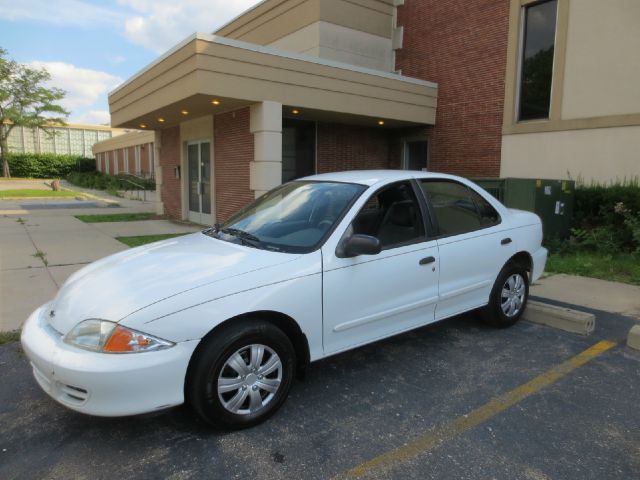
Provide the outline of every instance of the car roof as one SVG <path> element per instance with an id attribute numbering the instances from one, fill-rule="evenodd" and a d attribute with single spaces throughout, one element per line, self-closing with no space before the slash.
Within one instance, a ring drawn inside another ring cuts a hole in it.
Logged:
<path id="1" fill-rule="evenodd" d="M 396 170 L 352 170 L 350 171 L 334 172 L 314 175 L 301 178 L 298 180 L 315 181 L 340 182 L 362 184 L 362 185 L 371 186 L 381 183 L 385 183 L 416 178 L 441 178 L 461 180 L 461 177 L 446 174 L 422 171 Z"/>

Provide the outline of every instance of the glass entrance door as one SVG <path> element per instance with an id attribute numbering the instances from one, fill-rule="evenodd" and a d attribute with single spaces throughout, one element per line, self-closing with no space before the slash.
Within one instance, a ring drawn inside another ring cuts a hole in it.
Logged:
<path id="1" fill-rule="evenodd" d="M 187 144 L 188 177 L 189 199 L 189 220 L 196 223 L 210 225 L 214 222 L 211 213 L 211 167 L 210 142 L 195 142 Z"/>
<path id="2" fill-rule="evenodd" d="M 427 170 L 428 166 L 428 141 L 423 139 L 417 139 L 413 140 L 406 140 L 404 143 L 404 149 L 403 168 L 407 170 Z"/>

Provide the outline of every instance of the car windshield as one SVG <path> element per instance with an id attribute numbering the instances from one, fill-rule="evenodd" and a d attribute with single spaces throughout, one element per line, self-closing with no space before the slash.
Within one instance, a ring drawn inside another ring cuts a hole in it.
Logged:
<path id="1" fill-rule="evenodd" d="M 367 187 L 362 185 L 346 183 L 328 182 L 295 181 L 285 184 L 267 193 L 235 215 L 225 223 L 205 233 L 220 239 L 262 249 L 292 253 L 307 253 L 317 248 L 333 229 L 349 207 Z"/>

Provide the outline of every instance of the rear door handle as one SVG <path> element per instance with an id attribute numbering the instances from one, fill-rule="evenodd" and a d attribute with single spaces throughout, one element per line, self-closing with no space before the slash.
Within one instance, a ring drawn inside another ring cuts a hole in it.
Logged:
<path id="1" fill-rule="evenodd" d="M 430 257 L 426 257 L 420 260 L 419 263 L 421 265 L 427 265 L 432 263 L 435 262 L 435 258 L 432 256 L 428 256 Z"/>
<path id="2" fill-rule="evenodd" d="M 511 243 L 512 242 L 511 238 L 504 238 L 503 240 L 502 238 L 501 245 L 507 245 Z"/>

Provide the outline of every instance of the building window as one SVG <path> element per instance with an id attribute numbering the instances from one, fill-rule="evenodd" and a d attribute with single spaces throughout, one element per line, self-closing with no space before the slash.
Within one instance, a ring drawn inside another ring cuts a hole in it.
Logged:
<path id="1" fill-rule="evenodd" d="M 518 112 L 518 120 L 526 120 L 545 119 L 549 118 L 552 82 L 557 8 L 557 0 L 549 0 L 529 5 L 523 8 L 522 41 Z"/>
<path id="2" fill-rule="evenodd" d="M 283 119 L 282 144 L 282 182 L 284 183 L 299 178 L 314 174 L 316 169 L 316 126 L 315 122 L 287 119 Z"/>
<path id="3" fill-rule="evenodd" d="M 425 139 L 411 139 L 404 141 L 402 168 L 408 170 L 427 170 L 428 166 L 428 141 Z"/>

